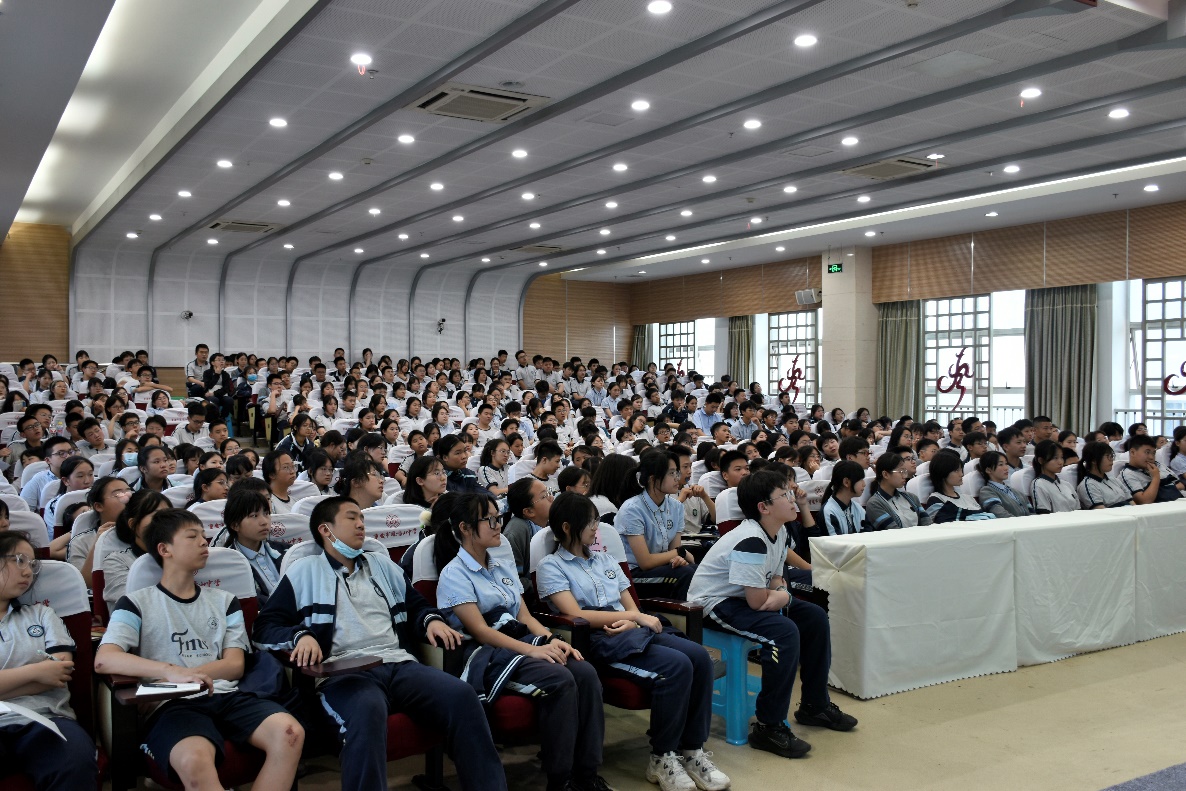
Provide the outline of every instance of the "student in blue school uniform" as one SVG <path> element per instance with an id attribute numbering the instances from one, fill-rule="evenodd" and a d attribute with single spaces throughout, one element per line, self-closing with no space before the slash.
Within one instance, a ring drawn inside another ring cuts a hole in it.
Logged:
<path id="1" fill-rule="evenodd" d="M 453 617 L 473 640 L 462 677 L 488 706 L 504 693 L 529 696 L 537 703 L 540 725 L 542 767 L 547 776 L 547 791 L 611 791 L 597 772 L 602 762 L 604 719 L 601 684 L 595 669 L 572 647 L 553 635 L 532 615 L 524 602 L 516 570 L 505 554 L 492 552 L 502 543 L 498 506 L 487 494 L 452 494 L 434 506 L 434 558 L 440 573 L 437 593 L 440 606 L 451 608 Z"/>
<path id="2" fill-rule="evenodd" d="M 91 738 L 78 723 L 70 704 L 68 685 L 74 670 L 73 656 L 75 645 L 61 618 L 45 603 L 22 604 L 17 599 L 33 585 L 41 565 L 26 534 L 19 531 L 0 531 L 0 702 L 21 707 L 51 720 L 65 739 L 15 710 L 0 714 L 0 777 L 12 772 L 29 774 L 37 791 L 74 791 L 97 787 L 96 748 Z"/>
<path id="3" fill-rule="evenodd" d="M 822 517 L 823 525 L 819 535 L 846 535 L 861 532 L 865 526 L 865 514 L 863 508 L 858 501 L 866 486 L 864 470 L 856 461 L 841 461 L 832 468 L 830 481 L 823 495 Z"/>
<path id="4" fill-rule="evenodd" d="M 656 617 L 640 612 L 629 592 L 629 580 L 608 552 L 591 552 L 590 547 L 596 542 L 600 523 L 596 506 L 585 495 L 565 491 L 552 504 L 548 522 L 558 542 L 555 552 L 541 559 L 536 574 L 540 597 L 561 614 L 587 619 L 592 627 L 592 658 L 604 671 L 649 686 L 651 694 L 650 736 L 651 752 L 645 775 L 648 781 L 659 784 L 661 791 L 689 791 L 695 787 L 708 791 L 722 791 L 730 786 L 730 779 L 714 765 L 702 748 L 709 735 L 713 678 L 713 664 L 705 648 L 689 640 Z"/>
<path id="5" fill-rule="evenodd" d="M 705 627 L 743 636 L 759 644 L 762 673 L 761 688 L 756 701 L 756 721 L 750 728 L 749 745 L 787 758 L 802 758 L 812 746 L 795 735 L 786 723 L 795 677 L 802 663 L 802 699 L 794 717 L 799 723 L 848 732 L 858 721 L 840 710 L 829 698 L 827 684 L 831 657 L 830 630 L 826 613 L 816 605 L 791 598 L 783 576 L 786 563 L 788 535 L 784 525 L 796 518 L 797 508 L 785 477 L 772 470 L 761 470 L 745 478 L 738 487 L 738 505 L 747 519 L 715 543 L 697 568 L 689 593 L 690 601 L 705 608 Z"/>
<path id="6" fill-rule="evenodd" d="M 678 498 L 681 478 L 679 456 L 665 450 L 652 450 L 642 453 L 637 470 L 637 481 L 644 491 L 622 503 L 615 518 L 614 526 L 622 537 L 634 582 L 641 595 L 685 600 L 695 567 L 692 555 L 681 548 L 681 538 L 684 521 L 684 507 Z"/>
<path id="7" fill-rule="evenodd" d="M 362 551 L 365 533 L 361 508 L 347 497 L 330 497 L 316 505 L 309 519 L 314 537 L 325 552 L 293 561 L 257 619 L 252 635 L 259 648 L 291 650 L 293 661 L 300 666 L 363 656 L 378 656 L 384 663 L 368 671 L 332 677 L 320 685 L 318 696 L 327 715 L 337 724 L 341 742 L 342 788 L 354 791 L 384 791 L 388 788 L 386 763 L 387 719 L 390 712 L 401 712 L 445 735 L 445 746 L 457 768 L 460 785 L 466 791 L 505 791 L 508 785 L 479 700 L 464 682 L 439 670 L 421 665 L 406 649 L 421 639 L 453 649 L 462 637 L 411 587 L 401 569 L 383 552 Z"/>

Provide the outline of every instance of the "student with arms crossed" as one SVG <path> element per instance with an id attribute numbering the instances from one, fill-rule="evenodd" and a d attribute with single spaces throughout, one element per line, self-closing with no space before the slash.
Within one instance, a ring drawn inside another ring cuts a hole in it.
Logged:
<path id="1" fill-rule="evenodd" d="M 159 585 L 125 594 L 117 603 L 95 659 L 95 671 L 179 683 L 199 683 L 204 691 L 193 696 L 168 701 L 156 708 L 147 724 L 144 749 L 163 771 L 177 777 L 186 788 L 204 791 L 222 788 L 216 769 L 224 740 L 251 745 L 265 752 L 266 759 L 252 787 L 260 790 L 289 788 L 294 781 L 304 739 L 303 727 L 278 704 L 237 690 L 250 646 L 238 600 L 227 591 L 196 586 L 193 575 L 204 567 L 209 553 L 201 521 L 189 512 L 172 509 L 155 514 L 145 536 L 149 554 L 163 567 Z"/>
<path id="2" fill-rule="evenodd" d="M 403 573 L 384 552 L 364 552 L 365 529 L 360 508 L 349 498 L 332 497 L 318 503 L 309 518 L 313 536 L 325 552 L 293 561 L 257 619 L 252 635 L 259 648 L 289 650 L 297 666 L 376 655 L 384 664 L 363 672 L 332 677 L 320 685 L 318 695 L 328 716 L 336 723 L 341 740 L 342 788 L 354 791 L 387 791 L 386 721 L 391 712 L 401 712 L 445 735 L 445 746 L 457 766 L 460 783 L 465 791 L 507 789 L 505 776 L 483 712 L 474 691 L 461 680 L 417 662 L 407 649 L 421 639 L 453 649 L 462 637 L 446 625 L 440 612 L 432 608 L 411 586 Z"/>
<path id="3" fill-rule="evenodd" d="M 715 543 L 698 567 L 689 590 L 690 601 L 705 608 L 705 627 L 745 636 L 759 643 L 763 681 L 756 702 L 757 722 L 752 725 L 748 741 L 752 747 L 789 758 L 803 757 L 812 747 L 796 736 L 784 722 L 791 702 L 794 679 L 801 659 L 803 686 L 801 706 L 794 714 L 798 722 L 843 731 L 851 730 L 858 722 L 829 701 L 827 685 L 831 653 L 827 614 L 816 605 L 790 598 L 783 575 L 787 557 L 788 534 L 783 525 L 795 519 L 798 511 L 783 475 L 764 469 L 747 477 L 738 487 L 738 504 L 747 519 Z"/>

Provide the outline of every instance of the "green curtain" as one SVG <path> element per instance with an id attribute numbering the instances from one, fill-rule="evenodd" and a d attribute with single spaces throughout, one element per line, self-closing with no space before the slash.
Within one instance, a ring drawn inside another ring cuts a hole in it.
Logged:
<path id="1" fill-rule="evenodd" d="M 1094 382 L 1096 366 L 1096 339 L 1098 316 L 1098 296 L 1096 284 L 1027 290 L 1025 304 L 1025 413 L 1030 416 L 1047 414 L 1058 427 L 1081 433 L 1093 427 Z"/>
<path id="2" fill-rule="evenodd" d="M 922 312 L 920 300 L 878 304 L 876 396 L 876 415 L 890 415 L 894 419 L 907 413 L 919 421 L 923 413 L 922 360 L 923 338 L 921 316 Z"/>
<path id="3" fill-rule="evenodd" d="M 649 324 L 633 325 L 633 339 L 630 363 L 644 370 L 650 362 L 658 362 L 650 359 L 650 355 L 653 342 L 653 325 Z"/>
<path id="4" fill-rule="evenodd" d="M 729 318 L 729 332 L 728 367 L 733 377 L 743 386 L 748 386 L 753 379 L 752 359 L 754 316 L 735 316 Z"/>

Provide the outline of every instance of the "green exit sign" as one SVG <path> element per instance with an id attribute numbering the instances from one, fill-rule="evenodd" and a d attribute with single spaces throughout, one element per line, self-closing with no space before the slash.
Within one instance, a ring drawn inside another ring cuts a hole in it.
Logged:
<path id="1" fill-rule="evenodd" d="M 843 269 L 843 263 L 832 263 L 828 265 L 827 270 L 828 273 L 842 273 Z"/>

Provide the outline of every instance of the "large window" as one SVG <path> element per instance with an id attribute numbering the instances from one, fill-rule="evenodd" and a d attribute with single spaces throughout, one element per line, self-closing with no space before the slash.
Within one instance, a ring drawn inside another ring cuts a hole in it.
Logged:
<path id="1" fill-rule="evenodd" d="M 1130 386 L 1140 390 L 1141 408 L 1150 434 L 1167 434 L 1186 417 L 1186 345 L 1186 281 L 1177 278 L 1168 280 L 1143 281 L 1132 290 L 1140 295 L 1141 309 L 1139 327 L 1130 327 L 1132 359 L 1135 364 L 1130 366 Z"/>
<path id="2" fill-rule="evenodd" d="M 659 358 L 658 363 L 660 370 L 668 363 L 675 365 L 678 370 L 685 373 L 695 367 L 694 362 L 696 354 L 696 323 L 692 322 L 685 322 L 663 323 L 659 324 Z"/>
<path id="3" fill-rule="evenodd" d="M 1024 290 L 959 298 L 928 300 L 923 304 L 924 338 L 924 401 L 925 417 L 945 424 L 953 418 L 974 415 L 988 415 L 1000 426 L 1011 424 L 1024 414 Z"/>
<path id="4" fill-rule="evenodd" d="M 774 395 L 783 390 L 789 390 L 794 406 L 805 408 L 818 401 L 819 340 L 818 335 L 818 310 L 801 311 L 770 314 L 768 318 L 768 379 L 766 393 Z"/>

